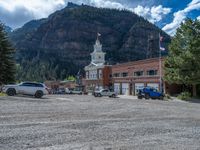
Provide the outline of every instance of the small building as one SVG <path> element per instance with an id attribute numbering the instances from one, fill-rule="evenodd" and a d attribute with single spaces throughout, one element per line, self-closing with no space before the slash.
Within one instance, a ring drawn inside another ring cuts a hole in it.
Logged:
<path id="1" fill-rule="evenodd" d="M 174 86 L 168 84 L 163 81 L 164 69 L 164 58 L 161 59 L 162 68 L 160 72 L 160 60 L 159 58 L 150 58 L 152 59 L 148 59 L 136 61 L 125 63 L 114 65 L 112 67 L 112 79 L 114 91 L 119 94 L 126 95 L 136 95 L 139 89 L 144 88 L 142 87 L 148 86 L 153 87 L 159 90 L 161 86 L 165 93 L 173 94 L 177 92 L 179 92 L 175 90 L 178 89 L 175 84 Z M 160 74 L 161 72 L 161 77 L 160 79 Z"/>
<path id="2" fill-rule="evenodd" d="M 111 66 L 109 65 L 105 65 L 105 54 L 102 50 L 102 45 L 99 40 L 99 38 L 97 35 L 97 39 L 94 45 L 94 50 L 91 54 L 91 63 L 87 66 L 84 68 L 85 72 L 85 79 L 83 79 L 83 85 L 85 85 L 85 88 L 86 92 L 91 92 L 95 90 L 95 89 L 108 88 L 110 87 L 112 83 L 111 76 Z"/>
<path id="3" fill-rule="evenodd" d="M 45 81 L 45 84 L 48 88 L 56 90 L 62 88 L 68 88 L 72 89 L 76 87 L 78 85 L 74 82 L 76 81 Z"/>

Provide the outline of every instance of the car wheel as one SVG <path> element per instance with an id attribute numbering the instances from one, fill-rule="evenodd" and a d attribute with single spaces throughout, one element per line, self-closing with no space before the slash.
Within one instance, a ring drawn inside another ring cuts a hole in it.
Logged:
<path id="1" fill-rule="evenodd" d="M 114 94 L 113 93 L 111 97 L 114 98 L 117 96 Z"/>
<path id="2" fill-rule="evenodd" d="M 102 97 L 102 95 L 100 94 L 98 94 L 98 97 Z"/>
<path id="3" fill-rule="evenodd" d="M 12 96 L 16 95 L 16 90 L 12 88 L 10 89 L 8 89 L 6 93 L 7 93 L 8 96 Z"/>
<path id="4" fill-rule="evenodd" d="M 149 94 L 145 94 L 145 99 L 149 99 L 150 97 L 150 95 Z"/>
<path id="5" fill-rule="evenodd" d="M 43 96 L 43 92 L 41 91 L 37 91 L 35 94 L 35 98 L 41 98 Z"/>

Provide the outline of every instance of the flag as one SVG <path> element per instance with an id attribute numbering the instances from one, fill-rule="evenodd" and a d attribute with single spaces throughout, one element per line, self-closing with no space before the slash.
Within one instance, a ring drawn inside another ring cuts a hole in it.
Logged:
<path id="1" fill-rule="evenodd" d="M 163 38 L 164 37 L 160 36 L 160 42 L 163 42 Z"/>
<path id="2" fill-rule="evenodd" d="M 165 48 L 164 47 L 160 47 L 161 52 L 162 51 L 165 51 Z"/>
<path id="3" fill-rule="evenodd" d="M 161 46 L 161 42 L 163 42 L 163 36 L 160 36 L 159 34 L 160 39 L 159 43 L 160 41 L 160 49 L 161 51 L 165 51 L 165 48 Z"/>
<path id="4" fill-rule="evenodd" d="M 101 34 L 99 33 L 96 34 L 99 36 L 101 36 Z"/>

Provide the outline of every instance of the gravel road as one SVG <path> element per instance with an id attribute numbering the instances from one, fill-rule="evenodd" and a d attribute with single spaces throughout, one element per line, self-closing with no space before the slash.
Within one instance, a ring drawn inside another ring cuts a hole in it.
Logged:
<path id="1" fill-rule="evenodd" d="M 178 101 L 141 100 L 133 99 L 126 99 L 118 98 L 114 99 L 110 98 L 95 98 L 91 96 L 66 95 L 64 96 L 55 95 L 53 96 L 47 96 L 42 99 L 37 99 L 30 97 L 0 97 L 0 150 L 23 150 L 27 149 L 32 150 L 138 150 L 167 150 L 172 149 L 177 150 L 200 150 L 200 103 L 193 103 Z"/>

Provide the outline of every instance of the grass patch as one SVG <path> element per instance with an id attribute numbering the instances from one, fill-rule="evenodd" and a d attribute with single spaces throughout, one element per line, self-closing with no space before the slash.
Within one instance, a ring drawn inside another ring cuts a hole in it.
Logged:
<path id="1" fill-rule="evenodd" d="M 5 93 L 1 93 L 0 91 L 0 96 L 6 96 L 6 94 Z"/>
<path id="2" fill-rule="evenodd" d="M 187 92 L 181 92 L 183 93 L 179 94 L 177 98 L 183 100 L 187 101 L 191 99 L 191 93 Z"/>

